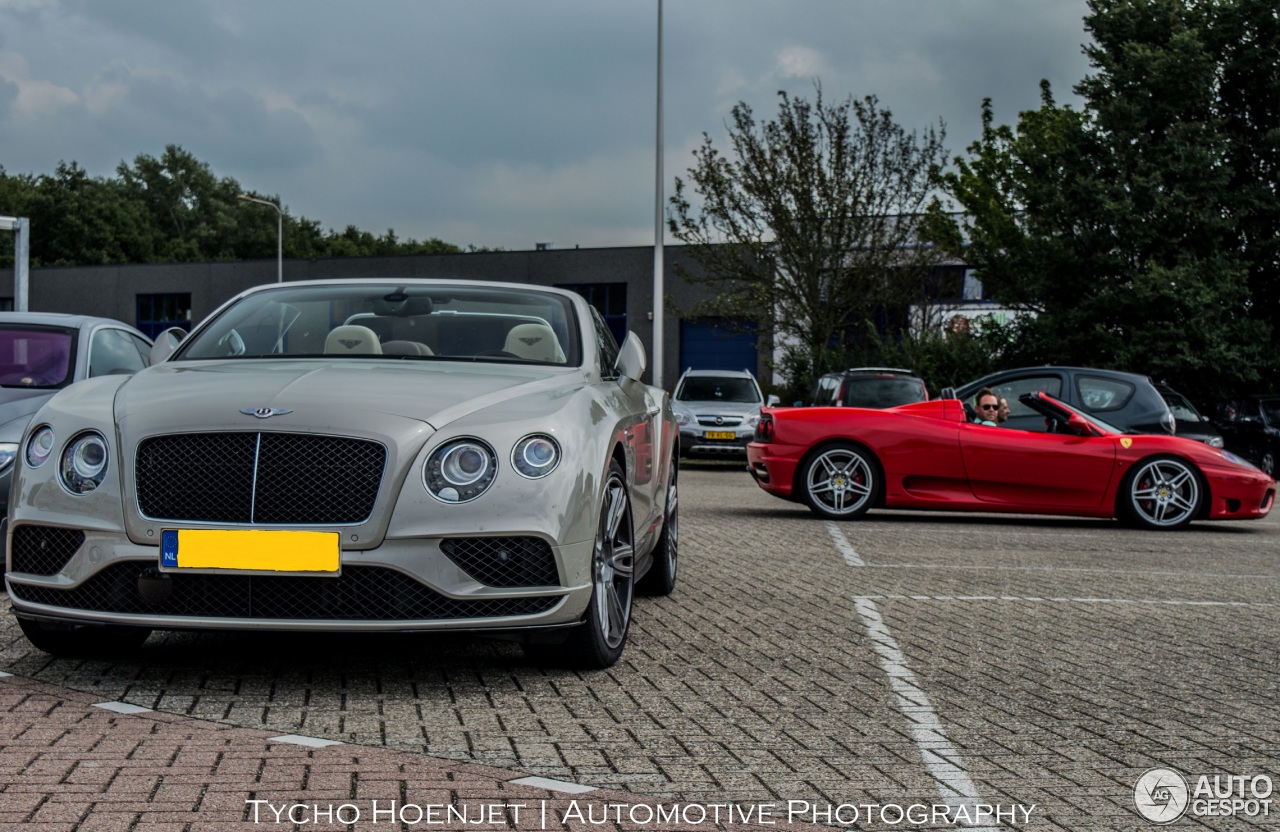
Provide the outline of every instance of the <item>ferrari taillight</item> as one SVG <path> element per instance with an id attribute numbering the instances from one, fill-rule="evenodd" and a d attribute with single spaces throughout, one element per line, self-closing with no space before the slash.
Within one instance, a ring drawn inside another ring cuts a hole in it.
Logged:
<path id="1" fill-rule="evenodd" d="M 761 416 L 759 421 L 756 426 L 754 440 L 758 442 L 772 442 L 774 434 L 774 424 L 772 416 L 767 414 Z"/>

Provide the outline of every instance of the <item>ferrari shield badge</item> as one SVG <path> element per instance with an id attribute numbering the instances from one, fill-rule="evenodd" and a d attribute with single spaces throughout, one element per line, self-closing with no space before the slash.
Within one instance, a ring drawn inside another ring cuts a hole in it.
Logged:
<path id="1" fill-rule="evenodd" d="M 1120 439 L 1120 443 L 1123 448 L 1127 449 L 1131 446 L 1133 441 L 1131 438 L 1126 437 Z"/>

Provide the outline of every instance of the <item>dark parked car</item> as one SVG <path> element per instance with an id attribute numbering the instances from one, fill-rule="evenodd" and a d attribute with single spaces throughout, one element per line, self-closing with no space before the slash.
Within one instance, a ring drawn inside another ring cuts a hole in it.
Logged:
<path id="1" fill-rule="evenodd" d="M 133 373 L 148 365 L 152 341 L 139 331 L 119 321 L 91 316 L 36 312 L 0 312 L 0 505 L 7 506 L 19 443 L 34 413 L 60 390 L 78 381 L 101 376 Z M 0 522 L 0 576 L 5 572 L 5 530 L 8 522 L 5 516 Z"/>
<path id="2" fill-rule="evenodd" d="M 1216 424 L 1222 435 L 1226 449 L 1252 462 L 1274 478 L 1276 474 L 1276 462 L 1280 455 L 1280 394 L 1246 396 L 1238 402 L 1224 402 L 1219 405 Z"/>
<path id="3" fill-rule="evenodd" d="M 1202 442 L 1212 447 L 1224 448 L 1223 437 L 1207 416 L 1202 415 L 1187 398 L 1164 383 L 1157 383 L 1156 388 L 1170 409 L 1176 423 L 1176 435 Z"/>
<path id="4" fill-rule="evenodd" d="M 821 375 L 811 391 L 808 403 L 813 406 L 855 407 L 881 409 L 928 400 L 928 391 L 923 381 L 909 370 L 889 368 L 863 367 Z"/>
<path id="5" fill-rule="evenodd" d="M 1025 430 L 1045 430 L 1044 416 L 1021 403 L 1020 398 L 1024 393 L 1043 392 L 1060 401 L 1094 415 L 1126 433 L 1152 433 L 1175 434 L 1176 426 L 1172 411 L 1149 377 L 1137 374 L 1103 369 L 1047 365 L 1008 370 L 990 374 L 950 391 L 944 390 L 941 398 L 955 397 L 971 405 L 976 392 L 985 387 L 1008 400 L 1011 416 L 1004 426 Z"/>

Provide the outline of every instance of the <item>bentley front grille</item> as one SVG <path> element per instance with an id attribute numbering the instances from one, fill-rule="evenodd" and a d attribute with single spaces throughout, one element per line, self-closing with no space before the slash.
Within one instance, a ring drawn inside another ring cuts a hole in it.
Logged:
<path id="1" fill-rule="evenodd" d="M 399 572 L 381 567 L 346 567 L 340 577 L 184 574 L 156 573 L 153 561 L 129 561 L 110 565 L 78 587 L 66 589 L 12 583 L 11 590 L 17 599 L 31 603 L 85 611 L 209 618 L 263 620 L 427 621 L 531 615 L 548 611 L 561 601 L 561 596 L 461 600 L 449 598 Z M 169 584 L 158 589 L 157 581 Z"/>
<path id="2" fill-rule="evenodd" d="M 442 540 L 441 548 L 445 555 L 465 572 L 482 584 L 494 587 L 527 587 L 560 585 L 554 554 L 549 544 L 540 538 L 528 537 L 461 537 Z"/>
<path id="3" fill-rule="evenodd" d="M 86 536 L 80 530 L 34 525 L 21 525 L 14 528 L 12 540 L 12 572 L 48 576 L 56 574 L 63 568 L 84 542 Z"/>
<path id="4" fill-rule="evenodd" d="M 371 440 L 304 434 L 256 432 L 229 432 L 167 435 L 142 440 L 136 454 L 137 499 L 141 514 L 150 519 L 265 525 L 320 525 L 361 523 L 371 515 L 386 461 L 386 448 Z"/>

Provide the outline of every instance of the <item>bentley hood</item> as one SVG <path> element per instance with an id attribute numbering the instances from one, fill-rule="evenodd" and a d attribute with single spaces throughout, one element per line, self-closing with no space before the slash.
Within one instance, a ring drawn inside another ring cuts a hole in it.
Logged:
<path id="1" fill-rule="evenodd" d="M 291 411 L 278 420 L 298 429 L 317 431 L 342 430 L 357 426 L 393 434 L 405 430 L 420 430 L 423 424 L 436 430 L 476 410 L 527 393 L 531 394 L 582 383 L 580 373 L 562 368 L 524 367 L 466 362 L 399 362 L 354 360 L 292 359 L 160 363 L 131 377 L 121 387 L 115 399 L 115 417 L 123 432 L 136 436 L 180 430 L 225 429 L 243 424 L 248 430 L 260 422 L 249 411 L 270 408 Z"/>

